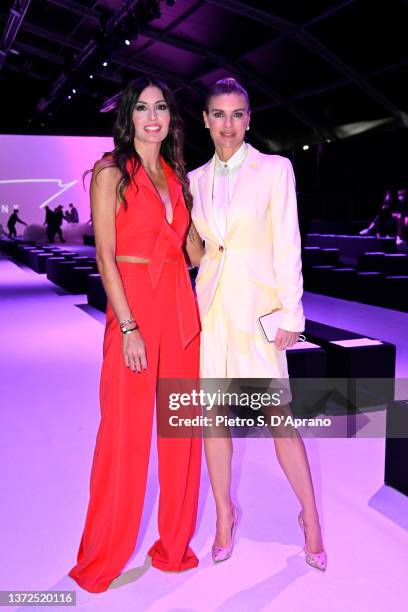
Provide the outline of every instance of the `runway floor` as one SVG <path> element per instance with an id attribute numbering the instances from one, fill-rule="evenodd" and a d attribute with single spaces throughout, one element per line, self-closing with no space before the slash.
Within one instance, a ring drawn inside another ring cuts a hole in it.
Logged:
<path id="1" fill-rule="evenodd" d="M 155 447 L 153 443 L 143 523 L 135 553 L 121 578 L 109 591 L 94 596 L 80 589 L 66 574 L 74 563 L 86 511 L 92 455 L 99 418 L 98 389 L 102 350 L 103 315 L 86 305 L 86 296 L 66 294 L 45 277 L 0 255 L 1 392 L 0 431 L 2 477 L 1 502 L 0 590 L 77 590 L 77 610 L 174 612 L 189 611 L 305 611 L 324 612 L 406 610 L 408 595 L 408 498 L 383 484 L 384 460 L 384 439 L 306 439 L 328 554 L 328 570 L 324 575 L 306 565 L 302 551 L 302 535 L 297 525 L 298 503 L 276 460 L 271 439 L 234 440 L 234 496 L 242 513 L 233 556 L 228 562 L 214 566 L 210 558 L 214 520 L 214 508 L 204 461 L 197 530 L 192 544 L 200 560 L 199 568 L 183 573 L 163 573 L 147 565 L 146 552 L 156 537 L 157 493 L 157 465 Z M 304 302 L 307 317 L 397 343 L 397 376 L 408 376 L 408 314 L 306 293 Z"/>

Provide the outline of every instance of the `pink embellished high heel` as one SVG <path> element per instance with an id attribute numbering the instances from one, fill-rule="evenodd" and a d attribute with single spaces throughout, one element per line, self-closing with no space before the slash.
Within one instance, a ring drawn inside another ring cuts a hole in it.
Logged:
<path id="1" fill-rule="evenodd" d="M 304 524 L 302 516 L 302 512 L 300 512 L 298 517 L 298 521 L 301 528 L 305 537 L 305 549 L 304 547 L 305 554 L 305 558 L 307 563 L 318 570 L 325 571 L 327 566 L 327 557 L 326 553 L 324 549 L 318 553 L 314 553 L 307 551 L 306 546 L 306 537 Z"/>
<path id="2" fill-rule="evenodd" d="M 231 529 L 231 541 L 229 545 L 225 547 L 221 547 L 214 544 L 212 547 L 212 558 L 214 563 L 218 563 L 226 560 L 230 558 L 233 552 L 234 540 L 238 518 L 238 514 L 236 506 L 234 504 L 233 509 L 233 521 Z"/>

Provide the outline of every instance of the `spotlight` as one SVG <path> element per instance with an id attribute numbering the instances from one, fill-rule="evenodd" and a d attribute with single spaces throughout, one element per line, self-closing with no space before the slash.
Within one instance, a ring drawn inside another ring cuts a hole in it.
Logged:
<path id="1" fill-rule="evenodd" d="M 303 147 L 302 147 L 304 151 L 308 150 L 310 148 L 309 145 L 303 145 Z"/>
<path id="2" fill-rule="evenodd" d="M 131 44 L 129 39 L 125 39 L 124 43 L 125 43 L 126 46 L 130 46 L 130 44 Z"/>
<path id="3" fill-rule="evenodd" d="M 104 61 L 103 61 L 102 65 L 103 67 L 107 67 L 108 66 L 108 62 L 106 60 Z"/>
<path id="4" fill-rule="evenodd" d="M 74 89 L 72 89 L 72 93 L 75 94 L 77 93 L 77 91 L 74 87 Z"/>
<path id="5" fill-rule="evenodd" d="M 72 99 L 72 96 L 70 95 L 68 95 L 67 99 L 70 100 Z"/>
<path id="6" fill-rule="evenodd" d="M 89 78 L 89 79 L 93 79 L 94 78 L 92 73 L 91 75 L 90 73 Z"/>

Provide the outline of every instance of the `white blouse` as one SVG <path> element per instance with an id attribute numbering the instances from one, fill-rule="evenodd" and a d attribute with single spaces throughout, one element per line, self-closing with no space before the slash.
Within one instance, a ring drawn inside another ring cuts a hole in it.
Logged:
<path id="1" fill-rule="evenodd" d="M 219 231 L 221 236 L 225 238 L 226 225 L 228 210 L 230 204 L 234 193 L 239 171 L 247 155 L 247 146 L 244 141 L 241 146 L 227 162 L 221 161 L 217 153 L 215 151 L 214 160 L 214 171 L 212 195 L 213 214 Z"/>

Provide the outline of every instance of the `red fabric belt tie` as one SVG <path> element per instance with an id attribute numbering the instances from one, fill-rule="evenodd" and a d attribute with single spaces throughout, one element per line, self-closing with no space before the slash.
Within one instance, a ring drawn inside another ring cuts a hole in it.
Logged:
<path id="1" fill-rule="evenodd" d="M 191 286 L 190 279 L 182 250 L 182 241 L 179 235 L 170 225 L 166 223 L 157 238 L 147 268 L 154 291 L 157 287 L 163 270 L 164 263 L 170 246 L 178 251 L 178 256 L 176 288 L 176 295 L 179 326 L 183 347 L 185 348 L 200 331 L 196 304 Z"/>

